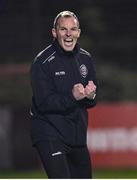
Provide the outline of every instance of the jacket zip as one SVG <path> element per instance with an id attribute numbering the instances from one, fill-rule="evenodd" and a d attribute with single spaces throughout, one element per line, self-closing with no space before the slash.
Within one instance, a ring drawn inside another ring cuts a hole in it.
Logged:
<path id="1" fill-rule="evenodd" d="M 74 60 L 71 61 L 71 65 L 73 70 L 73 74 L 76 80 L 76 83 L 80 83 L 79 82 L 78 74 L 76 73 L 80 72 L 79 71 L 78 67 L 77 62 L 74 61 L 77 61 L 75 56 L 73 55 Z M 77 119 L 75 123 L 74 121 L 76 131 L 75 140 L 75 144 L 77 144 L 78 136 L 78 132 L 77 121 Z M 76 111 L 76 115 L 75 115 L 78 120 L 78 117 L 76 116 L 78 116 Z M 75 63 L 77 68 L 76 70 L 75 65 Z M 77 71 L 78 68 L 78 72 Z M 78 109 L 77 110 L 78 112 Z"/>

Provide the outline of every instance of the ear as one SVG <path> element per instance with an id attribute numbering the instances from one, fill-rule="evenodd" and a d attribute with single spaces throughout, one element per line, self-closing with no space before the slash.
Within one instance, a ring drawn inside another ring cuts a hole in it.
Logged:
<path id="1" fill-rule="evenodd" d="M 78 38 L 79 38 L 81 33 L 81 29 L 79 29 Z"/>
<path id="2" fill-rule="evenodd" d="M 52 28 L 52 34 L 55 39 L 57 37 L 56 33 L 56 29 L 54 28 Z"/>

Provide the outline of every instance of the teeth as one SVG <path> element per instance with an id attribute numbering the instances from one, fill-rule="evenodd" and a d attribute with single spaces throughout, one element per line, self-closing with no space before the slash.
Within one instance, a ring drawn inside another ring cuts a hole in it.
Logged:
<path id="1" fill-rule="evenodd" d="M 74 40 L 70 39 L 69 40 L 65 40 L 65 42 L 72 42 Z"/>

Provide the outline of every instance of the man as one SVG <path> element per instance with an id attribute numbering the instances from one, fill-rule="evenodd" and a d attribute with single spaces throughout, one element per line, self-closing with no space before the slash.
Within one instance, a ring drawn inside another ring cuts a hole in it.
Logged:
<path id="1" fill-rule="evenodd" d="M 80 47 L 77 41 L 80 36 L 81 31 L 78 19 L 74 13 L 69 11 L 63 11 L 56 16 L 54 23 L 52 33 L 54 39 L 51 45 L 38 54 L 32 65 L 31 72 L 31 82 L 33 95 L 31 112 L 32 118 L 32 128 L 31 133 L 33 144 L 36 148 L 40 156 L 41 160 L 49 178 L 91 178 L 91 164 L 86 142 L 88 119 L 87 109 L 96 105 L 96 81 L 95 72 L 92 59 L 89 53 Z"/>

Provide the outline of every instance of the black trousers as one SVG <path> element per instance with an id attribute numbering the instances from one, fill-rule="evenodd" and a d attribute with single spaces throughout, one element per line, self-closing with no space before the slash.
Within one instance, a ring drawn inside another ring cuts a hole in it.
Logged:
<path id="1" fill-rule="evenodd" d="M 48 176 L 48 178 L 53 178 L 58 179 L 62 178 L 65 179 L 70 178 L 68 179 L 75 178 L 79 179 L 77 178 L 85 179 L 92 178 L 91 167 L 91 163 L 89 154 L 87 146 L 73 147 L 68 146 L 59 141 L 55 140 L 56 141 L 51 141 L 47 140 L 49 141 L 41 141 L 36 144 L 36 148 L 39 154 L 45 170 Z"/>

